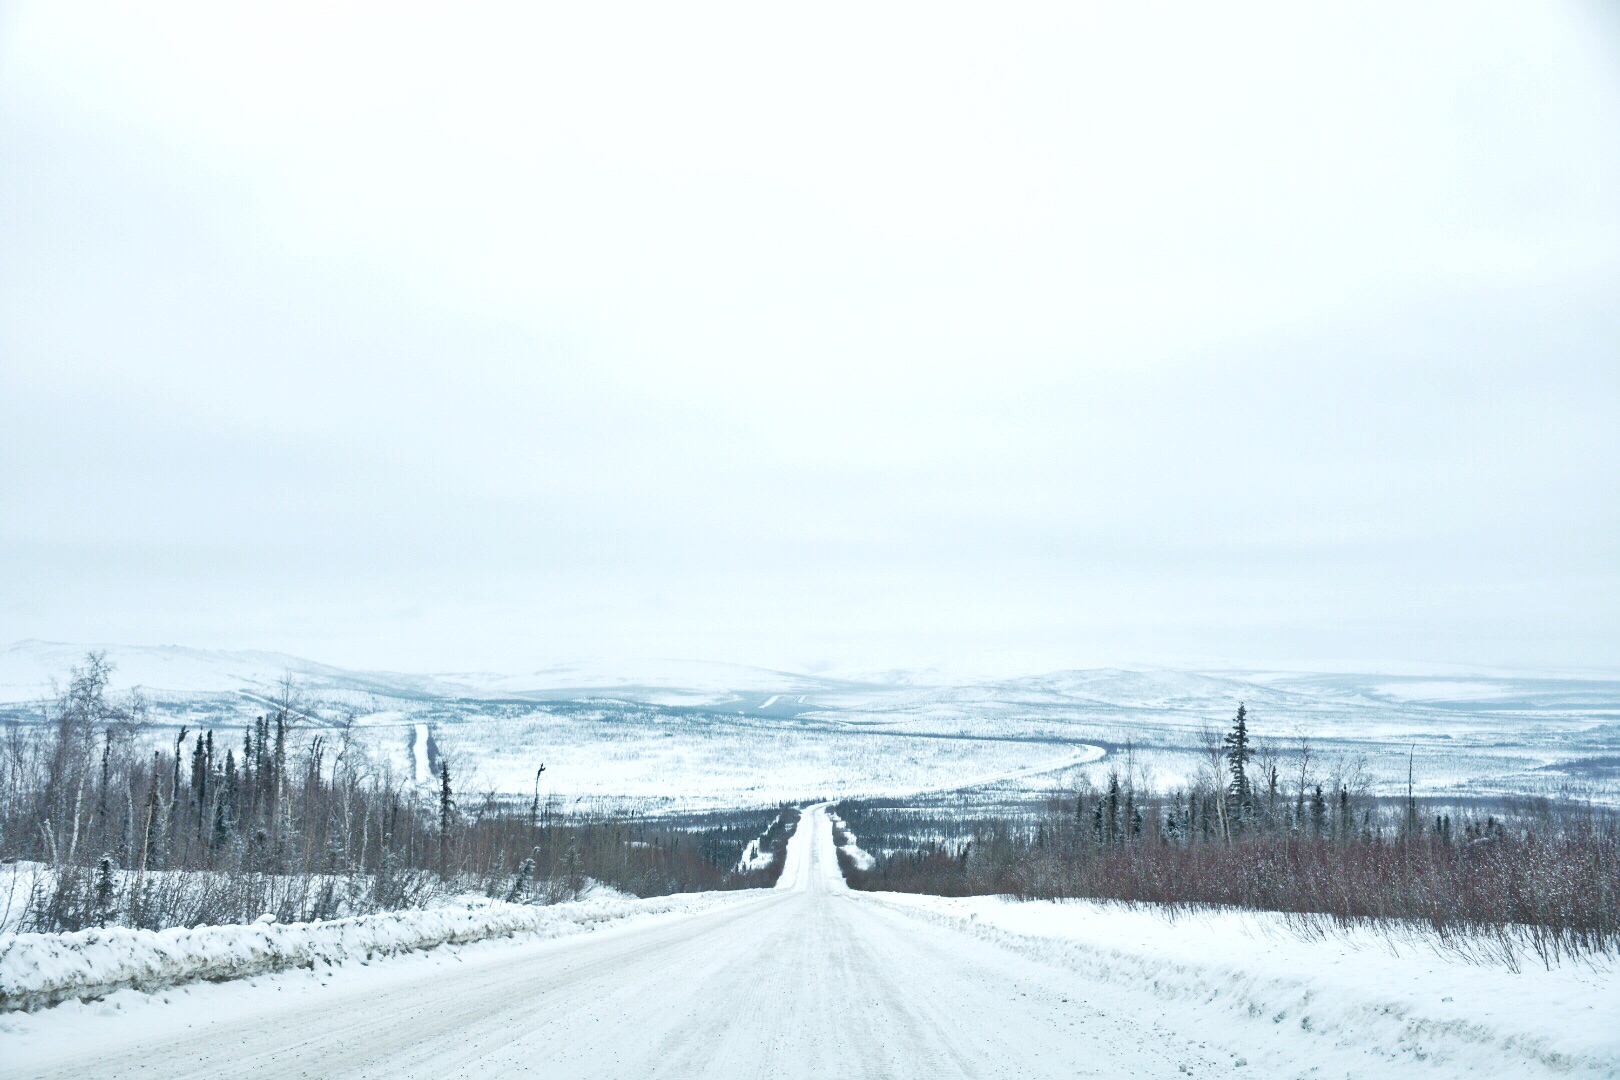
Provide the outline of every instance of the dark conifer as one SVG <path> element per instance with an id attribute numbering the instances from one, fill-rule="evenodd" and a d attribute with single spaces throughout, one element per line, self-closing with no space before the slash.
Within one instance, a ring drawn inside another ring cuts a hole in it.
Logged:
<path id="1" fill-rule="evenodd" d="M 1247 731 L 1245 706 L 1240 704 L 1232 729 L 1224 738 L 1225 754 L 1230 775 L 1229 788 L 1229 802 L 1234 818 L 1241 822 L 1251 815 L 1253 808 L 1253 794 L 1247 771 L 1248 762 L 1252 759 L 1253 753 Z"/>

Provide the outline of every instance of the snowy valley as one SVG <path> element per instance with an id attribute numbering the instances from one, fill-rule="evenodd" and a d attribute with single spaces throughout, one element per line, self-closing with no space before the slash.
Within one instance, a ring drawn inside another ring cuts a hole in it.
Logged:
<path id="1" fill-rule="evenodd" d="M 1177 782 L 1197 769 L 1207 733 L 1222 731 L 1239 703 L 1246 704 L 1262 740 L 1281 753 L 1308 739 L 1319 759 L 1381 794 L 1404 791 L 1410 757 L 1420 792 L 1437 797 L 1577 795 L 1606 802 L 1620 801 L 1620 677 L 1596 672 L 1556 677 L 1496 672 L 1386 675 L 1271 672 L 1080 670 L 1009 679 L 961 679 L 887 672 L 883 682 L 680 661 L 542 668 L 525 674 L 409 674 L 347 670 L 291 656 L 161 647 L 104 647 L 118 690 L 138 688 L 150 704 L 150 737 L 162 743 L 181 726 L 236 736 L 256 716 L 265 714 L 288 676 L 297 693 L 301 731 L 329 735 L 345 724 L 403 778 L 430 783 L 440 753 L 450 755 L 474 789 L 516 797 L 531 794 L 536 766 L 546 764 L 541 793 L 580 809 L 666 811 L 760 806 L 825 797 L 870 797 L 1014 783 L 1032 792 L 1072 784 L 1078 771 L 1104 776 L 1129 746 L 1136 763 L 1164 784 Z M 89 647 L 28 641 L 0 651 L 0 716 L 27 725 Z"/>

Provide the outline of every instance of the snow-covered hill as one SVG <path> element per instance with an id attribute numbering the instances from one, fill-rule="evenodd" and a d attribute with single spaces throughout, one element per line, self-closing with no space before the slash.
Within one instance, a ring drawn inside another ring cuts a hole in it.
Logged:
<path id="1" fill-rule="evenodd" d="M 239 691 L 270 692 L 289 673 L 300 685 L 313 689 L 331 688 L 377 690 L 400 696 L 441 693 L 444 689 L 430 677 L 348 670 L 277 652 L 208 650 L 181 646 L 131 646 L 108 644 L 76 644 L 27 640 L 12 644 L 0 653 L 0 702 L 34 701 L 50 692 L 53 682 L 65 682 L 72 667 L 81 664 L 88 651 L 104 652 L 114 666 L 117 684 L 160 693 L 187 694 L 232 694 Z"/>
<path id="2" fill-rule="evenodd" d="M 290 673 L 316 727 L 352 714 L 380 752 L 408 777 L 423 729 L 490 788 L 526 790 L 540 761 L 560 797 L 649 805 L 764 804 L 790 797 L 900 793 L 955 788 L 973 777 L 1025 776 L 1032 786 L 1055 782 L 1052 770 L 1102 747 L 1109 755 L 1091 768 L 1107 770 L 1126 746 L 1159 783 L 1177 784 L 1198 767 L 1205 733 L 1225 727 L 1240 701 L 1248 706 L 1255 735 L 1286 753 L 1301 734 L 1310 737 L 1323 767 L 1361 770 L 1375 787 L 1401 782 L 1413 747 L 1422 789 L 1442 794 L 1558 793 L 1573 785 L 1614 802 L 1620 785 L 1620 679 L 1599 676 L 1530 678 L 1484 672 L 1409 675 L 1099 668 L 1066 670 L 1006 679 L 967 679 L 936 672 L 882 672 L 842 678 L 729 664 L 676 660 L 537 664 L 520 672 L 407 673 L 348 669 L 282 653 L 107 645 L 115 692 L 141 686 L 158 726 L 231 730 L 263 710 Z M 83 657 L 88 646 L 23 640 L 0 651 L 0 711 L 25 721 Z"/>
<path id="3" fill-rule="evenodd" d="M 804 674 L 714 662 L 658 659 L 622 663 L 582 662 L 548 665 L 517 673 L 467 672 L 419 674 L 342 668 L 278 652 L 208 650 L 175 645 L 137 646 L 110 644 L 77 644 L 24 640 L 0 651 L 0 703 L 30 702 L 48 694 L 90 650 L 103 652 L 114 666 L 118 683 L 158 694 L 231 694 L 241 691 L 269 693 L 289 674 L 306 691 L 336 690 L 361 692 L 404 699 L 468 699 L 539 698 L 606 695 L 641 700 L 672 698 L 671 704 L 695 704 L 728 700 L 740 693 L 799 695 L 856 689 L 862 684 Z"/>

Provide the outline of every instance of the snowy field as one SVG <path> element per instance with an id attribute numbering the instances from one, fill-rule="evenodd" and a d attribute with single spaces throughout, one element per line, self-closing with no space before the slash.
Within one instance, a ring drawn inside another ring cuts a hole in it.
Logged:
<path id="1" fill-rule="evenodd" d="M 302 695 L 301 730 L 328 735 L 344 721 L 401 777 L 423 779 L 446 754 L 466 791 L 528 795 L 539 763 L 547 766 L 540 792 L 576 809 L 681 810 L 946 790 L 995 780 L 1038 791 L 1075 782 L 1078 762 L 1099 775 L 1120 764 L 1126 749 L 1155 783 L 1171 787 L 1198 767 L 1205 731 L 1224 729 L 1239 702 L 1247 703 L 1255 736 L 1286 756 L 1308 737 L 1318 776 L 1363 783 L 1376 794 L 1403 790 L 1410 752 L 1420 793 L 1443 796 L 1574 795 L 1620 803 L 1620 678 L 1596 674 L 1550 677 L 1508 673 L 1372 675 L 1307 673 L 1080 670 L 1005 680 L 949 680 L 902 674 L 843 679 L 713 664 L 662 662 L 625 668 L 552 667 L 521 674 L 411 675 L 349 671 L 284 655 L 110 646 L 115 691 L 139 686 L 149 701 L 153 740 L 168 740 L 178 725 L 219 731 L 228 743 L 250 717 L 266 711 L 283 675 L 292 674 Z M 37 723 L 39 703 L 82 657 L 85 647 L 23 641 L 0 653 L 0 717 Z"/>

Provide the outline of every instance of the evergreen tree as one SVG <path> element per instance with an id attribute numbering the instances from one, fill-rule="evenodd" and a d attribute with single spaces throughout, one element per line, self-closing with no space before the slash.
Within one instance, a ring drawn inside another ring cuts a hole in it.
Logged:
<path id="1" fill-rule="evenodd" d="M 175 740 L 173 754 L 173 764 L 169 803 L 169 815 L 172 820 L 179 801 L 182 757 L 181 748 L 189 733 L 189 727 L 181 726 Z"/>
<path id="2" fill-rule="evenodd" d="M 227 749 L 216 801 L 213 832 L 213 846 L 217 849 L 227 846 L 234 839 L 238 801 L 238 776 L 233 752 Z"/>
<path id="3" fill-rule="evenodd" d="M 1224 738 L 1225 755 L 1230 775 L 1229 802 L 1235 819 L 1241 822 L 1251 815 L 1253 808 L 1253 794 L 1247 771 L 1248 762 L 1253 758 L 1253 752 L 1247 731 L 1245 706 L 1240 704 L 1232 729 Z"/>
<path id="4" fill-rule="evenodd" d="M 519 902 L 523 897 L 529 886 L 535 867 L 534 859 L 529 857 L 524 859 L 519 868 L 506 898 L 507 902 Z"/>
<path id="5" fill-rule="evenodd" d="M 1121 789 L 1118 774 L 1111 771 L 1108 790 L 1104 801 L 1106 806 L 1104 841 L 1109 844 L 1115 843 L 1120 839 L 1121 819 L 1120 813 L 1121 805 Z"/>
<path id="6" fill-rule="evenodd" d="M 95 884 L 95 916 L 99 926 L 106 926 L 112 914 L 115 894 L 115 883 L 112 857 L 103 853 L 98 862 Z"/>
<path id="7" fill-rule="evenodd" d="M 441 878 L 447 878 L 449 869 L 449 847 L 451 826 L 453 819 L 453 794 L 449 767 L 447 762 L 441 758 L 441 784 L 439 796 L 440 807 L 439 856 Z"/>
<path id="8" fill-rule="evenodd" d="M 104 741 L 100 764 L 100 784 L 97 803 L 97 825 L 103 827 L 108 814 L 108 794 L 110 785 L 112 732 L 109 730 L 104 733 Z"/>

